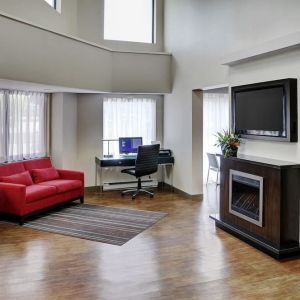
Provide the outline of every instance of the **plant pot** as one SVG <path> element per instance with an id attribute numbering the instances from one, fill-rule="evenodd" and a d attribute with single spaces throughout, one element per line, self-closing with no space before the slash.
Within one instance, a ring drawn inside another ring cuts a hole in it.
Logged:
<path id="1" fill-rule="evenodd" d="M 229 148 L 225 146 L 226 147 L 221 147 L 221 149 L 223 156 L 228 157 L 237 157 L 238 147 L 231 147 Z M 228 149 L 230 149 L 230 151 L 225 151 Z"/>
<path id="2" fill-rule="evenodd" d="M 226 147 L 222 146 L 221 147 L 221 151 L 223 156 L 225 156 L 226 151 Z"/>
<path id="3" fill-rule="evenodd" d="M 238 148 L 232 149 L 231 147 L 232 152 L 231 156 L 233 157 L 237 157 Z"/>

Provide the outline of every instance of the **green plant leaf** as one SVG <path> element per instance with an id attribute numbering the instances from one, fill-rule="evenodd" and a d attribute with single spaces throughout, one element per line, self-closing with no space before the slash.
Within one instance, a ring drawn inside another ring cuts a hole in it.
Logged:
<path id="1" fill-rule="evenodd" d="M 233 155 L 236 151 L 241 141 L 240 135 L 235 133 L 228 130 L 223 129 L 215 134 L 216 140 L 215 146 L 219 147 L 221 148 L 223 152 L 225 157 L 228 157 Z"/>

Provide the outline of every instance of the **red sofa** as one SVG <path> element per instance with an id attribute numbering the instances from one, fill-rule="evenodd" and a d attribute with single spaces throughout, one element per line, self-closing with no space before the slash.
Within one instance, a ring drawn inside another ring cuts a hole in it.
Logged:
<path id="1" fill-rule="evenodd" d="M 17 216 L 20 224 L 24 223 L 25 219 L 34 214 L 66 202 L 80 199 L 82 204 L 84 201 L 84 172 L 59 169 L 53 168 L 50 158 L 43 158 L 5 164 L 0 165 L 0 214 Z"/>

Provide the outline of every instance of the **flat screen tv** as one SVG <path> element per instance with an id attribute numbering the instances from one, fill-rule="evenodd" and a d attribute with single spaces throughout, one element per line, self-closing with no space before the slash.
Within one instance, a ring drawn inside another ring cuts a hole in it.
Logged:
<path id="1" fill-rule="evenodd" d="M 252 84 L 232 87 L 232 126 L 233 130 L 244 138 L 272 140 L 291 142 L 297 142 L 297 133 L 298 129 L 297 120 L 297 79 L 283 79 L 272 81 Z"/>

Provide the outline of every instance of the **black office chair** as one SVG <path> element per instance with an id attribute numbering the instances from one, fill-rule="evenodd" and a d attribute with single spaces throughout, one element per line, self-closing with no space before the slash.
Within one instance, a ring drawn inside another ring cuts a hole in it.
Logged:
<path id="1" fill-rule="evenodd" d="M 153 191 L 149 191 L 142 188 L 141 183 L 141 177 L 152 174 L 157 172 L 158 166 L 158 161 L 160 145 L 155 143 L 155 145 L 151 145 L 139 146 L 138 149 L 137 158 L 135 163 L 135 167 L 131 168 L 124 169 L 120 172 L 135 176 L 138 180 L 138 184 L 137 189 L 130 189 L 122 192 L 122 197 L 127 193 L 133 193 L 132 199 L 135 199 L 138 194 L 142 192 L 149 194 L 152 199 L 154 195 Z"/>

